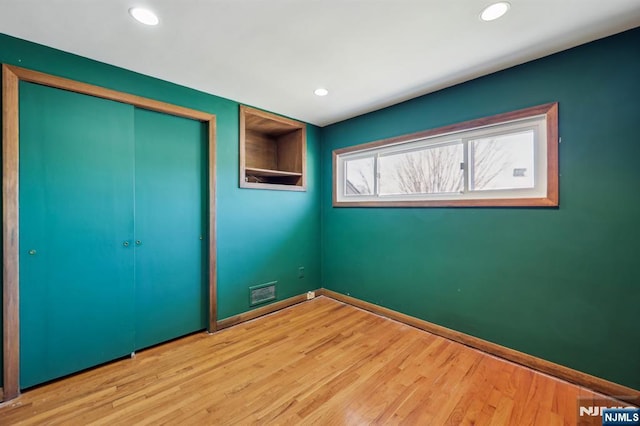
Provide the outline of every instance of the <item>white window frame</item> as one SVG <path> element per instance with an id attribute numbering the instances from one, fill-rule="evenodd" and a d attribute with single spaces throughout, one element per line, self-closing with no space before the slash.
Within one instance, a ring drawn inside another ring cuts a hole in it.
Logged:
<path id="1" fill-rule="evenodd" d="M 338 207 L 432 207 L 450 206 L 454 207 L 479 206 L 558 206 L 558 103 L 551 103 L 525 109 L 384 140 L 333 150 L 333 206 Z M 464 188 L 461 192 L 436 193 L 426 194 L 380 194 L 379 158 L 387 155 L 422 149 L 426 147 L 444 146 L 450 144 L 462 144 L 464 156 L 463 160 Z M 534 188 L 470 190 L 470 164 L 469 157 L 471 140 L 516 133 L 530 130 L 534 133 Z M 374 158 L 374 195 L 346 194 L 346 165 L 348 161 L 363 158 Z"/>

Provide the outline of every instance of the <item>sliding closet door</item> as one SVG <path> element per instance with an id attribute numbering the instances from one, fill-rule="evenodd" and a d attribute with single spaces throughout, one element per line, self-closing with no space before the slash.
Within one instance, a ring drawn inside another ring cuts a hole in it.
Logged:
<path id="1" fill-rule="evenodd" d="M 206 328 L 207 299 L 206 274 L 206 199 L 206 163 L 207 129 L 205 124 L 192 120 L 140 109 L 135 110 L 135 250 L 136 258 L 135 277 L 136 299 L 136 348 L 144 348 L 192 332 Z"/>
<path id="2" fill-rule="evenodd" d="M 57 89 L 21 82 L 20 88 L 20 387 L 25 388 L 128 354 L 133 348 L 134 299 L 133 294 L 133 232 L 134 108 L 128 105 Z"/>

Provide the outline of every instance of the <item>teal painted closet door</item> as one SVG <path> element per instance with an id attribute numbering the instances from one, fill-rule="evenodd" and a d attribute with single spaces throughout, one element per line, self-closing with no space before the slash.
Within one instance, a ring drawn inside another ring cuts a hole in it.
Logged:
<path id="1" fill-rule="evenodd" d="M 128 105 L 57 89 L 20 82 L 20 386 L 24 388 L 93 366 L 130 353 L 133 349 L 133 298 L 134 246 L 123 247 L 123 242 L 133 238 L 134 107 Z"/>
<path id="2" fill-rule="evenodd" d="M 205 251 L 206 183 L 206 125 L 201 122 L 140 109 L 135 110 L 135 209 L 136 261 L 135 276 L 136 298 L 136 348 L 143 348 L 205 328 L 207 311 L 206 306 L 207 297 Z"/>

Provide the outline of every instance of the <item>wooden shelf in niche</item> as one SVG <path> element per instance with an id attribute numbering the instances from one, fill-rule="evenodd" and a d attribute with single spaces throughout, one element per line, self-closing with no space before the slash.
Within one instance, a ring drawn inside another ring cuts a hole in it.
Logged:
<path id="1" fill-rule="evenodd" d="M 240 106 L 240 187 L 251 188 L 306 191 L 306 124 L 273 114 L 248 107 Z"/>

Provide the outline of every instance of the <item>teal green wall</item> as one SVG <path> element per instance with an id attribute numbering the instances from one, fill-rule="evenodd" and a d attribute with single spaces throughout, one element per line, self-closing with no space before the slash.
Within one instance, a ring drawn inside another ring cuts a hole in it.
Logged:
<path id="1" fill-rule="evenodd" d="M 0 61 L 216 114 L 218 122 L 217 149 L 218 297 L 219 319 L 249 310 L 247 286 L 278 280 L 278 300 L 321 286 L 332 289 L 636 388 L 640 388 L 640 308 L 640 269 L 636 260 L 640 229 L 640 169 L 637 165 L 640 154 L 640 77 L 640 28 L 321 129 L 308 127 L 308 189 L 307 193 L 238 189 L 238 103 L 0 34 Z M 333 149 L 554 101 L 560 102 L 560 209 L 500 208 L 336 209 L 331 206 L 331 153 Z M 297 266 L 305 266 L 305 279 L 297 279 Z"/>
<path id="2" fill-rule="evenodd" d="M 250 310 L 248 286 L 278 280 L 277 293 L 278 301 L 320 287 L 320 256 L 319 252 L 320 206 L 319 128 L 308 126 L 307 137 L 307 192 L 240 189 L 238 185 L 239 143 L 238 103 L 181 86 L 0 34 L 0 62 L 19 66 L 215 114 L 217 118 L 217 133 L 216 162 L 217 184 L 218 319 Z M 298 266 L 305 266 L 305 278 L 298 279 Z"/>
<path id="3" fill-rule="evenodd" d="M 560 53 L 324 128 L 322 134 L 322 228 L 323 286 L 582 371 L 640 390 L 640 135 L 640 28 Z M 560 208 L 333 208 L 331 204 L 331 153 L 334 149 L 555 101 L 559 101 L 560 165 Z"/>

